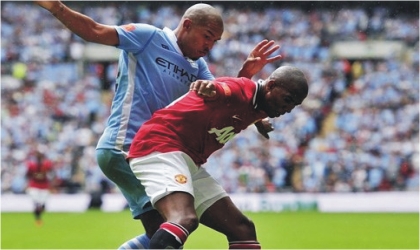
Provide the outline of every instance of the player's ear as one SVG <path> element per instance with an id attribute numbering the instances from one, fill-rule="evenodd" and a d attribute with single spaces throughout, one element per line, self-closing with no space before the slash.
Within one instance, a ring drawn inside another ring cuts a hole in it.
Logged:
<path id="1" fill-rule="evenodd" d="M 188 30 L 189 29 L 191 28 L 192 22 L 189 18 L 187 18 L 183 21 L 183 25 L 184 29 Z"/>
<path id="2" fill-rule="evenodd" d="M 271 79 L 266 82 L 267 90 L 272 91 L 275 87 L 275 81 L 272 79 Z"/>

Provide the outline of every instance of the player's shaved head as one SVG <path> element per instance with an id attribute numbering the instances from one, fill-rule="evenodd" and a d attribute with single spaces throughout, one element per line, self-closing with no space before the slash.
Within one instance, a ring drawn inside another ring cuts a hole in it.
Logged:
<path id="1" fill-rule="evenodd" d="M 221 14 L 217 9 L 210 5 L 202 3 L 199 3 L 194 5 L 187 9 L 182 18 L 182 19 L 186 19 L 187 18 L 191 20 L 198 25 L 203 26 L 207 25 L 210 21 L 223 29 L 223 20 Z"/>
<path id="2" fill-rule="evenodd" d="M 185 56 L 191 59 L 196 60 L 208 54 L 218 40 L 220 40 L 224 30 L 223 20 L 220 12 L 212 6 L 208 4 L 199 3 L 192 6 L 186 10 L 180 22 L 174 32 L 177 39 L 177 43 L 183 54 Z"/>
<path id="3" fill-rule="evenodd" d="M 269 79 L 275 81 L 275 85 L 283 88 L 287 88 L 290 92 L 294 94 L 298 102 L 302 102 L 306 97 L 308 93 L 308 85 L 307 80 L 303 72 L 299 69 L 295 67 L 291 66 L 281 66 L 274 71 L 270 76 Z"/>

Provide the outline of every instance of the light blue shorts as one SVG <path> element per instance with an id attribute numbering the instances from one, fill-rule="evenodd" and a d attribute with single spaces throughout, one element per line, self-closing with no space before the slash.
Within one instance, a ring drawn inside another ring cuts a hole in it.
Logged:
<path id="1" fill-rule="evenodd" d="M 134 174 L 125 158 L 125 154 L 121 151 L 113 149 L 96 149 L 97 162 L 103 173 L 113 182 L 114 182 L 121 191 L 128 203 L 131 212 L 134 219 L 139 219 L 139 215 L 151 210 L 154 210 L 146 193 L 144 188 Z"/>

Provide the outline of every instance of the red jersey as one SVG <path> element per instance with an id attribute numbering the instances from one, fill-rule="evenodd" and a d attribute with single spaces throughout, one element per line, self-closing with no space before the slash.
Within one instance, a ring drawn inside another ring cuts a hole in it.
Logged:
<path id="1" fill-rule="evenodd" d="M 256 99 L 258 84 L 246 78 L 221 77 L 214 80 L 216 88 L 216 96 L 212 98 L 199 96 L 195 91 L 191 91 L 164 108 L 155 112 L 150 120 L 143 124 L 135 136 L 129 152 L 128 158 L 133 158 L 145 156 L 154 152 L 159 152 L 163 153 L 177 151 L 181 151 L 189 155 L 194 161 L 198 165 L 205 163 L 210 155 L 220 148 L 242 130 L 268 116 L 265 112 L 256 110 Z"/>
<path id="2" fill-rule="evenodd" d="M 42 160 L 40 164 L 36 161 L 32 161 L 28 162 L 27 167 L 27 173 L 26 175 L 28 179 L 28 186 L 30 187 L 42 189 L 47 189 L 49 188 L 49 184 L 48 173 L 52 171 L 52 162 L 48 160 Z"/>

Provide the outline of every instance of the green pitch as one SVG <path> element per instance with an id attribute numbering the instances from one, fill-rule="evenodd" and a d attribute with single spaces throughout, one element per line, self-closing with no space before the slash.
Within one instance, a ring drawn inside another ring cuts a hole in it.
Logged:
<path id="1" fill-rule="evenodd" d="M 255 222 L 259 240 L 262 245 L 263 249 L 419 249 L 419 213 L 329 213 L 307 212 L 285 212 L 281 213 L 246 213 Z M 124 241 L 143 232 L 139 222 L 132 220 L 128 211 L 116 213 L 106 213 L 94 210 L 83 213 L 44 213 L 44 224 L 37 227 L 31 213 L 1 213 L 1 249 L 116 249 Z M 185 249 L 227 249 L 227 243 L 224 236 L 201 225 L 188 239 Z"/>

